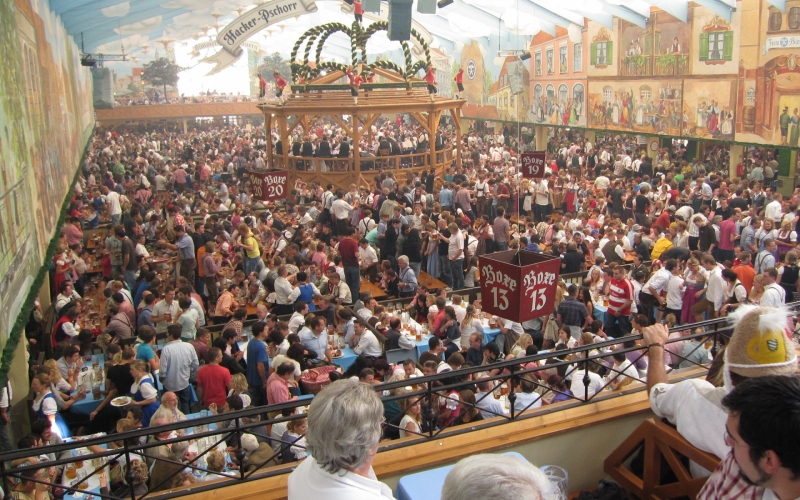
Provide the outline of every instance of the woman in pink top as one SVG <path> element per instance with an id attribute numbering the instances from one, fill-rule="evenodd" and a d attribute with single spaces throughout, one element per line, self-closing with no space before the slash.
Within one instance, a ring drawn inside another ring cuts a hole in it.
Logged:
<path id="1" fill-rule="evenodd" d="M 317 265 L 318 269 L 325 269 L 325 265 L 327 262 L 327 256 L 325 253 L 325 243 L 318 243 L 316 249 L 317 251 L 312 254 L 311 260 Z"/>

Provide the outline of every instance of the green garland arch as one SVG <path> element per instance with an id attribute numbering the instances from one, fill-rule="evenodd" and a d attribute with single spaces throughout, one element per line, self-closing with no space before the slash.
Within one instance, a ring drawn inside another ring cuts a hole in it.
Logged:
<path id="1" fill-rule="evenodd" d="M 342 32 L 349 36 L 351 43 L 351 66 L 356 67 L 360 63 L 370 70 L 377 68 L 389 69 L 398 73 L 407 81 L 414 77 L 420 70 L 424 70 L 432 64 L 429 46 L 417 30 L 412 27 L 411 34 L 423 48 L 424 58 L 413 64 L 410 46 L 407 41 L 400 41 L 403 52 L 405 67 L 403 68 L 393 62 L 385 61 L 376 61 L 371 64 L 367 64 L 367 58 L 366 45 L 370 37 L 378 31 L 388 31 L 388 21 L 378 21 L 373 23 L 365 30 L 360 22 L 354 21 L 350 28 L 341 23 L 328 23 L 311 28 L 302 34 L 300 38 L 295 43 L 291 52 L 291 64 L 292 78 L 295 82 L 302 78 L 312 78 L 318 76 L 322 69 L 337 69 L 346 70 L 346 66 L 339 63 L 321 63 L 322 50 L 325 42 L 330 35 L 337 32 Z M 315 61 L 315 68 L 310 68 L 309 63 L 312 47 L 316 42 Z M 305 42 L 304 55 L 302 63 L 297 62 L 297 55 Z"/>
<path id="2" fill-rule="evenodd" d="M 49 273 L 49 264 L 52 260 L 59 240 L 60 231 L 64 224 L 69 206 L 69 202 L 71 198 L 72 188 L 78 180 L 81 170 L 78 165 L 62 205 L 58 221 L 44 258 L 42 267 L 38 271 L 16 320 L 10 331 L 0 359 L 0 385 L 5 385 L 8 378 L 8 373 L 14 358 L 14 354 L 22 337 L 24 330 L 34 306 L 34 302 L 43 284 L 45 278 Z M 95 131 L 94 126 L 88 137 L 79 165 L 83 162 L 91 144 L 91 139 Z"/>

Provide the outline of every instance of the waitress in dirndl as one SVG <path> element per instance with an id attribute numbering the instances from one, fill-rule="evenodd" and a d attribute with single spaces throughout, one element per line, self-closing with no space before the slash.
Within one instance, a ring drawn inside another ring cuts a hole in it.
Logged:
<path id="1" fill-rule="evenodd" d="M 134 400 L 133 405 L 140 406 L 143 414 L 142 423 L 142 427 L 149 427 L 151 418 L 160 405 L 157 398 L 158 392 L 152 377 L 146 370 L 146 363 L 142 360 L 136 360 L 130 363 L 130 372 L 135 381 L 130 390 L 133 395 Z"/>

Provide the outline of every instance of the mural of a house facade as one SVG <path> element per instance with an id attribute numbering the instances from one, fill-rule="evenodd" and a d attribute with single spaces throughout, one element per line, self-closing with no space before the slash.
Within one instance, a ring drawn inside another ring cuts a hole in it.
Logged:
<path id="1" fill-rule="evenodd" d="M 530 103 L 530 92 L 529 71 L 517 57 L 511 56 L 506 57 L 497 80 L 490 89 L 488 97 L 488 103 L 495 106 L 500 120 L 505 121 L 511 121 L 524 120 Z"/>
<path id="2" fill-rule="evenodd" d="M 569 126 L 586 126 L 587 54 L 587 29 L 582 29 L 580 37 L 575 43 L 570 38 L 566 29 L 557 27 L 555 36 L 542 32 L 533 37 L 530 47 L 530 72 L 532 76 L 530 86 L 531 101 L 526 121 L 541 124 Z"/>

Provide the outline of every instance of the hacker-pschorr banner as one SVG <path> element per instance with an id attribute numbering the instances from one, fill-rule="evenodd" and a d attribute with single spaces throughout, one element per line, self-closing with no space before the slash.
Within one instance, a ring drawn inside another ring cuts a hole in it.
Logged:
<path id="1" fill-rule="evenodd" d="M 314 0 L 275 0 L 265 3 L 243 14 L 220 31 L 217 36 L 217 43 L 222 46 L 223 50 L 201 61 L 216 65 L 207 75 L 212 75 L 231 65 L 244 53 L 241 47 L 245 41 L 263 29 L 287 18 L 317 11 Z"/>

